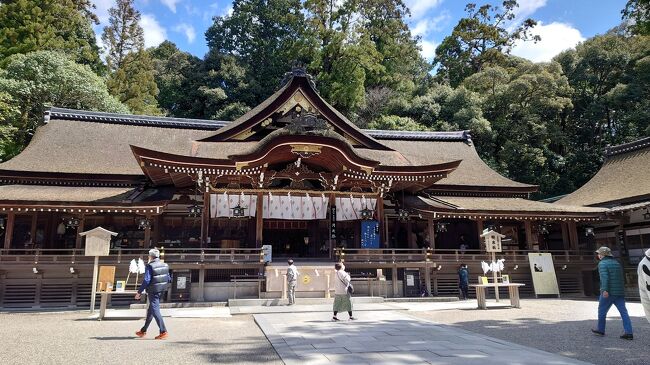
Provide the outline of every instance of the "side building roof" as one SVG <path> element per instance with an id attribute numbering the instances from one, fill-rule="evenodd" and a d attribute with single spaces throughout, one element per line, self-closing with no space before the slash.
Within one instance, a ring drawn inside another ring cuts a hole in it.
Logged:
<path id="1" fill-rule="evenodd" d="M 558 200 L 556 204 L 611 207 L 623 204 L 627 204 L 650 199 L 650 136 L 633 142 L 607 148 L 605 151 L 606 159 L 600 170 L 584 185 L 572 193 L 565 196 Z"/>

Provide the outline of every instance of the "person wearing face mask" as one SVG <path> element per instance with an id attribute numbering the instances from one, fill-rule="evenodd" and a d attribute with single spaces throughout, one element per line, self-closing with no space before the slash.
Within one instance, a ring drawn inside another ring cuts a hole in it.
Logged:
<path id="1" fill-rule="evenodd" d="M 593 333 L 600 336 L 605 336 L 606 317 L 608 312 L 612 305 L 616 306 L 622 318 L 624 330 L 624 334 L 619 338 L 627 340 L 633 340 L 633 331 L 631 321 L 625 305 L 624 292 L 624 282 L 622 266 L 618 261 L 614 259 L 610 248 L 603 246 L 596 251 L 599 261 L 598 268 L 600 280 L 600 293 L 598 311 L 598 324 L 597 329 L 592 329 Z"/>

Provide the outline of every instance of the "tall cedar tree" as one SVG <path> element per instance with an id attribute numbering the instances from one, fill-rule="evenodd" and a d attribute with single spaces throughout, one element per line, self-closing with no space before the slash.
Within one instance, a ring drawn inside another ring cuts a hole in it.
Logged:
<path id="1" fill-rule="evenodd" d="M 531 19 L 527 19 L 510 29 L 515 18 L 515 11 L 518 6 L 517 0 L 507 0 L 502 2 L 502 8 L 488 4 L 477 7 L 474 3 L 467 4 L 465 9 L 468 16 L 460 20 L 453 30 L 451 35 L 446 37 L 436 49 L 434 64 L 439 66 L 438 79 L 449 83 L 453 86 L 457 86 L 467 77 L 482 70 L 487 65 L 498 65 L 511 50 L 517 40 L 528 40 L 539 41 L 541 37 L 531 35 L 531 29 L 538 23 Z"/>
<path id="2" fill-rule="evenodd" d="M 115 71 L 123 66 L 124 60 L 129 53 L 139 51 L 144 48 L 144 37 L 143 30 L 139 24 L 141 16 L 139 11 L 134 8 L 134 0 L 117 0 L 115 6 L 109 9 L 109 25 L 103 29 L 102 39 L 107 51 L 106 60 L 108 66 L 111 71 Z"/>
<path id="3" fill-rule="evenodd" d="M 309 56 L 302 52 L 302 43 L 305 39 L 304 28 L 304 16 L 300 0 L 235 0 L 232 5 L 232 15 L 214 17 L 214 23 L 206 32 L 206 37 L 211 53 L 234 56 L 246 70 L 249 81 L 249 92 L 252 97 L 251 103 L 257 104 L 273 93 L 277 88 L 283 74 L 297 61 L 308 61 Z"/>
<path id="4" fill-rule="evenodd" d="M 61 51 L 68 55 L 76 62 L 90 66 L 94 71 L 100 73 L 104 70 L 92 25 L 99 21 L 93 12 L 94 5 L 88 0 L 0 0 L 0 56 L 0 60 L 5 60 L 10 55 L 40 50 L 50 50 Z"/>

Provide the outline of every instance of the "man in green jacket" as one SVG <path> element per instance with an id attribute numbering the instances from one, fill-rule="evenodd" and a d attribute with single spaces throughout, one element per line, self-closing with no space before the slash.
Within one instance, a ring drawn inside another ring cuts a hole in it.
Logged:
<path id="1" fill-rule="evenodd" d="M 600 261 L 598 265 L 600 280 L 600 292 L 598 312 L 598 327 L 596 330 L 592 329 L 593 333 L 601 336 L 605 336 L 605 327 L 607 314 L 612 305 L 615 305 L 621 316 L 625 333 L 620 338 L 628 340 L 633 340 L 633 332 L 631 322 L 625 305 L 624 292 L 624 283 L 622 265 L 612 257 L 611 249 L 607 247 L 601 247 L 596 252 Z"/>

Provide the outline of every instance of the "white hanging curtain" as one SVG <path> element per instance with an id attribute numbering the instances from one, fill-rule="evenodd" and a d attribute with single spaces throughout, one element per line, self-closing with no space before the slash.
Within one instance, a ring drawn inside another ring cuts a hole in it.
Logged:
<path id="1" fill-rule="evenodd" d="M 223 217 L 233 217 L 233 208 L 239 205 L 244 208 L 245 217 L 254 217 L 256 213 L 257 201 L 257 195 L 228 194 L 222 193 L 220 194 L 211 194 L 210 199 L 210 218 Z"/>
<path id="2" fill-rule="evenodd" d="M 374 211 L 376 208 L 377 199 L 373 198 L 346 196 L 346 197 L 342 196 L 335 199 L 336 205 L 336 221 L 342 221 L 357 220 L 361 219 L 361 210 L 367 208 Z"/>
<path id="3" fill-rule="evenodd" d="M 315 196 L 307 194 L 301 194 L 271 195 L 267 194 L 263 196 L 263 218 L 291 220 L 303 220 L 326 219 L 328 204 L 328 199 L 322 196 Z"/>

